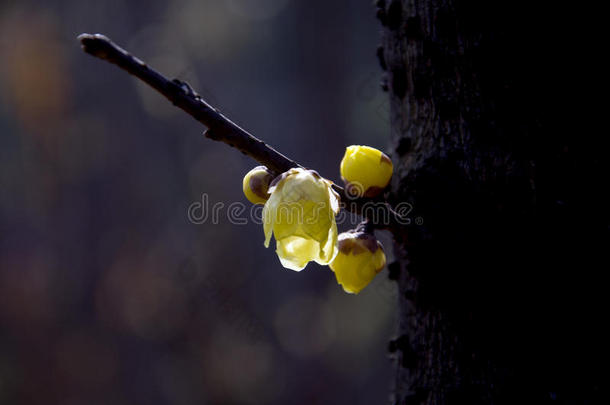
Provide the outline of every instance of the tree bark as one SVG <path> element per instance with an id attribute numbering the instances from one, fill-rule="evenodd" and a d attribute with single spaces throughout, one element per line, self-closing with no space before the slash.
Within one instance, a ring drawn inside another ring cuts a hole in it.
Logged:
<path id="1" fill-rule="evenodd" d="M 388 349 L 395 355 L 397 372 L 394 399 L 395 404 L 462 404 L 593 403 L 600 401 L 605 353 L 601 310 L 604 292 L 600 269 L 607 269 L 608 225 L 605 160 L 588 137 L 571 134 L 565 118 L 576 113 L 565 104 L 571 90 L 567 62 L 564 22 L 556 22 L 550 8 L 518 1 L 496 2 L 457 0 L 382 0 L 377 2 L 383 41 L 378 53 L 391 103 L 391 143 L 395 171 L 391 198 L 394 204 L 406 200 L 414 206 L 414 215 L 424 221 L 394 232 L 397 262 L 390 264 L 390 277 L 398 281 L 400 316 L 397 336 Z"/>

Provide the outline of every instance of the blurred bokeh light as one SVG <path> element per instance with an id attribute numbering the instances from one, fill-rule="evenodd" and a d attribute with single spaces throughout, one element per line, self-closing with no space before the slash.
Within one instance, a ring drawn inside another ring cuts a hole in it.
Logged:
<path id="1" fill-rule="evenodd" d="M 346 145 L 364 143 L 383 149 L 388 139 L 387 102 L 379 87 L 380 71 L 375 56 L 379 28 L 370 1 L 225 0 L 130 1 L 26 0 L 0 2 L 0 404 L 241 404 L 384 403 L 391 388 L 392 372 L 385 348 L 394 330 L 395 292 L 384 271 L 358 296 L 344 294 L 329 268 L 311 264 L 300 274 L 281 267 L 273 249 L 264 249 L 262 227 L 249 219 L 244 225 L 230 222 L 226 211 L 232 202 L 247 203 L 241 192 L 241 178 L 255 163 L 231 148 L 202 137 L 203 127 L 151 90 L 115 67 L 82 53 L 75 37 L 82 32 L 103 32 L 166 75 L 186 80 L 205 98 L 245 128 L 288 155 L 335 181 L 339 180 L 339 163 Z M 195 224 L 188 219 L 189 206 L 205 199 L 209 208 L 223 204 L 217 217 Z M 391 256 L 390 241 L 384 239 L 387 253 Z"/>

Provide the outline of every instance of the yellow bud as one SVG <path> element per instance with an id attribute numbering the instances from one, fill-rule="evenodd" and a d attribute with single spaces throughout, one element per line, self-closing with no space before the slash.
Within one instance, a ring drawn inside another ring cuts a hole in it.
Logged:
<path id="1" fill-rule="evenodd" d="M 330 268 L 334 271 L 337 281 L 343 288 L 345 292 L 357 294 L 372 281 L 376 274 L 382 270 L 386 262 L 385 254 L 382 245 L 372 234 L 354 231 L 342 233 L 338 236 L 338 253 L 334 260 L 330 263 Z"/>
<path id="2" fill-rule="evenodd" d="M 248 172 L 243 179 L 243 191 L 247 199 L 254 204 L 263 204 L 268 200 L 269 196 L 268 192 L 269 186 L 273 178 L 273 176 L 265 166 L 258 166 Z"/>
<path id="3" fill-rule="evenodd" d="M 340 168 L 341 176 L 346 185 L 346 189 L 348 193 L 358 197 L 373 197 L 379 195 L 389 183 L 393 170 L 393 165 L 388 156 L 379 150 L 368 146 L 353 145 L 346 148 L 345 154 L 341 162 Z"/>

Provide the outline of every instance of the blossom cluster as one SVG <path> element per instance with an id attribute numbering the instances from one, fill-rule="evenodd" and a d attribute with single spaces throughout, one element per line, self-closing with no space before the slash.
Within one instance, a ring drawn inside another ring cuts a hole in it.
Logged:
<path id="1" fill-rule="evenodd" d="M 258 166 L 247 173 L 243 180 L 243 190 L 247 199 L 254 204 L 264 204 L 263 210 L 264 246 L 268 247 L 273 235 L 276 243 L 276 252 L 281 263 L 286 268 L 301 272 L 311 260 L 322 265 L 328 265 L 335 275 L 338 282 L 347 293 L 359 293 L 384 268 L 386 260 L 383 247 L 372 232 L 364 227 L 338 234 L 336 217 L 340 209 L 340 197 L 333 189 L 333 183 L 322 177 L 315 171 L 302 168 L 293 168 L 276 177 L 264 166 Z M 347 194 L 356 197 L 376 197 L 388 186 L 392 175 L 393 165 L 387 155 L 372 147 L 352 145 L 348 147 L 340 165 L 341 177 L 345 184 Z"/>

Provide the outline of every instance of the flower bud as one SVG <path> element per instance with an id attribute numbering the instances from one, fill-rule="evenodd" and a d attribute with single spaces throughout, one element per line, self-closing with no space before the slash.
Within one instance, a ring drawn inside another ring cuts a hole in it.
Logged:
<path id="1" fill-rule="evenodd" d="M 273 178 L 273 176 L 265 166 L 257 166 L 248 172 L 243 179 L 243 191 L 247 199 L 254 204 L 263 204 L 268 200 L 269 196 L 268 192 L 269 186 Z"/>
<path id="2" fill-rule="evenodd" d="M 376 274 L 382 270 L 386 262 L 385 254 L 381 243 L 377 240 L 373 234 L 353 230 L 348 232 L 342 233 L 338 236 L 338 253 L 334 260 L 330 263 L 330 268 L 334 271 L 337 281 L 343 288 L 345 292 L 357 294 L 372 281 Z"/>
<path id="3" fill-rule="evenodd" d="M 345 154 L 341 162 L 340 168 L 341 176 L 346 186 L 346 191 L 350 194 L 357 197 L 374 197 L 380 194 L 389 183 L 393 170 L 393 164 L 388 156 L 379 150 L 368 146 L 353 145 L 346 148 Z"/>

